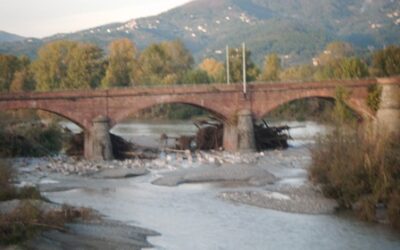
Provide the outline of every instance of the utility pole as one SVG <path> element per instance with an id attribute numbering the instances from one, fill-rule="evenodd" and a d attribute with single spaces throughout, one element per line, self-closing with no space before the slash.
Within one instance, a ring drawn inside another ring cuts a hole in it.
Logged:
<path id="1" fill-rule="evenodd" d="M 246 47 L 244 42 L 243 41 L 242 47 L 243 57 L 242 55 L 243 61 L 243 93 L 246 99 L 247 97 L 247 86 L 246 69 Z"/>
<path id="2" fill-rule="evenodd" d="M 229 56 L 230 58 L 229 53 L 229 46 L 226 46 L 226 67 L 227 73 L 226 71 L 227 77 L 227 83 L 229 86 L 230 82 L 230 65 L 229 58 L 230 60 Z"/>

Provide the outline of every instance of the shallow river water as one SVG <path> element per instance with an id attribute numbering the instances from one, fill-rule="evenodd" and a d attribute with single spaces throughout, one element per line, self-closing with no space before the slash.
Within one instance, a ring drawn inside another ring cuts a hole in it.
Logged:
<path id="1" fill-rule="evenodd" d="M 381 225 L 361 222 L 350 217 L 342 215 L 312 215 L 288 213 L 224 201 L 217 197 L 220 192 L 233 188 L 214 184 L 187 184 L 176 187 L 167 187 L 152 185 L 151 181 L 162 175 L 163 171 L 154 171 L 149 175 L 132 179 L 110 180 L 101 180 L 103 185 L 95 186 L 90 188 L 48 193 L 45 195 L 50 199 L 57 202 L 65 202 L 73 205 L 86 206 L 96 209 L 109 218 L 158 231 L 162 235 L 148 239 L 158 249 L 277 249 L 281 250 L 294 249 L 400 249 L 400 235 Z M 260 164 L 271 164 L 270 171 L 281 178 L 280 183 L 290 183 L 296 185 L 307 180 L 306 170 L 292 168 L 290 164 L 308 164 L 310 159 L 307 147 L 313 142 L 312 134 L 325 131 L 324 127 L 313 123 L 296 124 L 304 127 L 294 129 L 291 133 L 295 140 L 291 142 L 292 147 L 283 153 L 279 151 L 268 152 Z M 152 137 L 155 143 L 161 131 L 167 133 L 182 130 L 186 133 L 193 131 L 190 124 L 181 124 L 147 125 L 143 123 L 136 124 L 124 124 L 114 129 L 114 133 L 123 135 L 135 131 L 142 139 L 146 136 Z M 243 187 L 232 187 L 240 190 Z"/>

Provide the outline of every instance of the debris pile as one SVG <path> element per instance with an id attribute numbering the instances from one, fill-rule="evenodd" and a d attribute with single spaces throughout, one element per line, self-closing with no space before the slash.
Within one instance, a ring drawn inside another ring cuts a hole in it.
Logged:
<path id="1" fill-rule="evenodd" d="M 209 121 L 202 120 L 194 122 L 194 123 L 198 129 L 196 136 L 181 136 L 176 139 L 176 149 L 181 150 L 220 150 L 223 145 L 223 125 L 221 122 L 214 120 Z M 290 127 L 286 126 L 270 126 L 263 120 L 263 124 L 255 124 L 254 129 L 256 144 L 258 150 L 260 151 L 270 149 L 283 149 L 288 148 L 288 141 L 290 137 L 288 133 Z"/>
<path id="2" fill-rule="evenodd" d="M 283 149 L 288 148 L 288 142 L 287 142 L 290 138 L 288 132 L 290 128 L 289 126 L 282 126 L 270 127 L 263 119 L 263 123 L 258 125 L 254 125 L 254 130 L 256 142 L 256 146 L 259 151 L 269 149 Z"/>

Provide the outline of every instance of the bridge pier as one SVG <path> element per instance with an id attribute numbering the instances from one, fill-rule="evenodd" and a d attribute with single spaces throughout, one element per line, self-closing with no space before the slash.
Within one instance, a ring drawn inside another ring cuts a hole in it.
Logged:
<path id="1" fill-rule="evenodd" d="M 394 78 L 385 78 L 381 79 L 378 79 L 378 82 L 382 88 L 381 103 L 376 115 L 376 130 L 378 135 L 389 136 L 400 136 L 400 85 L 396 84 L 398 79 Z"/>
<path id="2" fill-rule="evenodd" d="M 224 139 L 223 143 L 224 145 L 224 149 L 228 151 L 251 152 L 256 151 L 256 147 L 254 133 L 254 127 L 252 114 L 250 110 L 241 110 L 237 115 L 237 124 L 224 124 Z"/>
<path id="3" fill-rule="evenodd" d="M 93 120 L 93 126 L 87 131 L 85 131 L 84 148 L 84 155 L 86 159 L 91 160 L 111 160 L 114 158 L 113 155 L 111 139 L 109 133 L 110 127 L 108 118 L 103 116 L 99 116 Z"/>

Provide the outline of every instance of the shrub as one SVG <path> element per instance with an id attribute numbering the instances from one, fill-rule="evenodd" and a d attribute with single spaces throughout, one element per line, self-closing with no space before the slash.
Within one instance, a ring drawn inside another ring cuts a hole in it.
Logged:
<path id="1" fill-rule="evenodd" d="M 0 156 L 5 157 L 17 157 L 15 156 L 26 157 L 31 156 L 35 157 L 46 156 L 56 154 L 62 149 L 63 133 L 61 127 L 55 124 L 52 124 L 48 126 L 44 126 L 43 124 L 36 125 L 32 124 L 24 125 L 13 128 L 4 129 L 0 129 Z"/>
<path id="2" fill-rule="evenodd" d="M 367 104 L 371 109 L 372 110 L 376 112 L 379 109 L 381 93 L 382 93 L 382 88 L 375 84 L 368 87 L 368 91 Z"/>
<path id="3" fill-rule="evenodd" d="M 314 183 L 321 184 L 323 192 L 329 197 L 337 199 L 342 206 L 348 208 L 352 207 L 356 202 L 359 206 L 359 214 L 361 218 L 368 220 L 375 220 L 375 208 L 377 204 L 382 204 L 388 208 L 388 218 L 395 227 L 400 228 L 400 195 L 399 191 L 400 183 L 400 138 L 393 138 L 373 140 L 364 133 L 359 130 L 343 125 L 334 129 L 332 133 L 319 139 L 315 147 L 312 151 L 312 164 L 310 170 L 310 178 Z"/>

